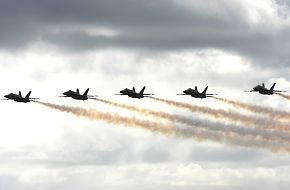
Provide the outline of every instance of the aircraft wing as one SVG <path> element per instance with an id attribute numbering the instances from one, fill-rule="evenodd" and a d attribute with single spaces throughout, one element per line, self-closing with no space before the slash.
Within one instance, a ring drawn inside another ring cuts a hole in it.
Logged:
<path id="1" fill-rule="evenodd" d="M 277 92 L 288 92 L 286 91 L 274 90 L 272 91 Z"/>
<path id="2" fill-rule="evenodd" d="M 0 99 L 3 100 L 11 100 L 9 99 Z"/>
<path id="3" fill-rule="evenodd" d="M 70 97 L 68 96 L 57 96 L 60 97 Z"/>
<path id="4" fill-rule="evenodd" d="M 243 92 L 256 92 L 253 90 L 246 90 Z"/>
<path id="5" fill-rule="evenodd" d="M 156 95 L 154 94 L 142 94 L 145 95 Z"/>
<path id="6" fill-rule="evenodd" d="M 125 94 L 113 94 L 116 95 L 127 95 Z"/>
<path id="7" fill-rule="evenodd" d="M 215 95 L 219 95 L 217 94 L 205 94 L 210 96 Z"/>
<path id="8" fill-rule="evenodd" d="M 188 94 L 176 94 L 179 95 L 190 95 Z"/>

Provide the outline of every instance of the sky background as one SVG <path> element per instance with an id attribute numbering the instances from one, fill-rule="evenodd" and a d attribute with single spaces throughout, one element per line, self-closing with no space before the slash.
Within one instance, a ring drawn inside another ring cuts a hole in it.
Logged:
<path id="1" fill-rule="evenodd" d="M 218 93 L 220 97 L 286 110 L 290 108 L 290 103 L 278 96 L 265 96 L 243 92 L 262 82 L 268 87 L 277 82 L 276 89 L 290 91 L 289 73 L 290 69 L 290 1 L 282 0 L 122 0 L 0 0 L 0 66 L 1 96 L 12 92 L 17 93 L 20 89 L 23 95 L 32 89 L 32 97 L 40 97 L 42 101 L 94 109 L 127 116 L 145 117 L 94 101 L 78 101 L 58 97 L 66 90 L 79 88 L 81 92 L 90 87 L 90 94 L 96 94 L 101 98 L 182 115 L 191 116 L 192 113 L 162 104 L 150 99 L 137 100 L 113 95 L 125 88 L 135 86 L 138 92 L 145 85 L 147 93 L 155 93 L 157 97 L 172 99 L 194 104 L 236 111 L 233 107 L 224 105 L 212 99 L 196 99 L 175 95 L 187 88 L 197 86 L 201 89 L 208 85 L 208 93 Z M 142 190 L 173 189 L 181 190 L 194 189 L 208 190 L 253 189 L 262 188 L 266 190 L 289 189 L 290 183 L 290 158 L 288 153 L 273 153 L 267 150 L 233 146 L 206 140 L 202 141 L 158 134 L 149 131 L 108 124 L 101 121 L 92 121 L 54 110 L 34 103 L 24 104 L 2 100 L 0 108 L 1 115 L 0 130 L 0 189 L 11 190 L 25 189 L 36 190 L 60 189 L 65 190 L 92 189 L 138 189 Z"/>

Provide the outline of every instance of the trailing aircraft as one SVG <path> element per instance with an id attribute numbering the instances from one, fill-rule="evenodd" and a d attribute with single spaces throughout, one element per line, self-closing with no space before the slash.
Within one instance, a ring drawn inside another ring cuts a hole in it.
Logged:
<path id="1" fill-rule="evenodd" d="M 208 88 L 208 86 L 206 86 L 206 88 L 202 91 L 204 92 L 198 92 L 198 89 L 196 85 L 195 88 L 196 89 L 193 89 L 189 88 L 183 91 L 183 94 L 176 94 L 179 95 L 189 95 L 195 98 L 200 98 L 213 97 L 214 95 L 218 95 L 216 94 L 206 94 L 206 92 Z"/>
<path id="2" fill-rule="evenodd" d="M 40 99 L 38 98 L 31 98 L 29 97 L 31 93 L 31 91 L 29 91 L 27 95 L 24 97 L 23 98 L 20 90 L 18 94 L 10 93 L 4 96 L 4 97 L 8 99 L 1 99 L 4 100 L 13 100 L 17 102 L 21 102 L 25 103 L 30 102 L 30 100 Z"/>
<path id="3" fill-rule="evenodd" d="M 262 85 L 258 85 L 252 88 L 254 89 L 246 91 L 244 92 L 257 92 L 264 95 L 270 95 L 277 94 L 281 94 L 281 92 L 285 92 L 287 91 L 274 90 L 274 88 L 276 84 L 276 83 L 273 84 L 270 89 L 267 89 L 264 84 L 263 82 Z"/>
<path id="4" fill-rule="evenodd" d="M 93 99 L 93 98 L 98 96 L 94 95 L 88 95 L 89 88 L 82 94 L 80 94 L 79 90 L 77 87 L 76 91 L 69 90 L 63 93 L 64 96 L 58 96 L 61 97 L 70 97 L 77 100 L 82 100 Z"/>
<path id="5" fill-rule="evenodd" d="M 131 90 L 127 88 L 124 88 L 126 89 L 120 91 L 120 94 L 114 94 L 117 95 L 126 95 L 132 98 L 138 98 L 138 99 L 146 97 L 150 97 L 151 95 L 155 95 L 153 94 L 144 94 L 144 91 L 146 87 L 144 86 L 140 92 L 138 92 L 140 93 L 136 92 L 135 87 L 131 88 L 133 89 Z"/>

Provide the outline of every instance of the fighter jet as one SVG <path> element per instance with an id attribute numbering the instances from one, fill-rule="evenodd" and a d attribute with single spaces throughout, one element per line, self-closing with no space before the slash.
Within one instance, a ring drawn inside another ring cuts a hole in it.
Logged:
<path id="1" fill-rule="evenodd" d="M 4 100 L 13 100 L 17 102 L 21 102 L 26 103 L 31 101 L 29 100 L 40 99 L 38 98 L 31 98 L 29 97 L 31 93 L 31 91 L 29 91 L 27 95 L 24 97 L 23 98 L 20 90 L 18 94 L 10 93 L 4 96 L 4 97 L 8 99 L 1 99 Z"/>
<path id="2" fill-rule="evenodd" d="M 246 91 L 244 92 L 257 92 L 264 95 L 270 95 L 277 94 L 281 94 L 281 92 L 287 92 L 285 91 L 274 90 L 274 88 L 276 84 L 275 82 L 270 89 L 267 89 L 264 84 L 263 82 L 261 87 L 261 85 L 258 85 L 252 88 L 254 89 Z"/>
<path id="3" fill-rule="evenodd" d="M 206 88 L 202 91 L 204 92 L 198 92 L 197 86 L 195 86 L 195 89 L 193 89 L 189 88 L 183 91 L 183 94 L 176 94 L 179 95 L 189 95 L 195 98 L 200 98 L 213 97 L 214 95 L 218 95 L 216 94 L 206 94 L 206 92 L 208 88 L 208 86 L 206 86 Z"/>
<path id="4" fill-rule="evenodd" d="M 117 95 L 126 95 L 132 98 L 138 98 L 138 99 L 146 97 L 150 97 L 151 95 L 155 95 L 153 94 L 145 94 L 143 93 L 146 87 L 144 86 L 140 92 L 139 93 L 135 91 L 135 87 L 131 88 L 133 89 L 131 90 L 127 88 L 124 88 L 126 89 L 120 91 L 120 94 L 114 94 Z"/>
<path id="5" fill-rule="evenodd" d="M 83 93 L 85 94 L 80 94 L 79 90 L 77 87 L 76 91 L 69 90 L 63 93 L 64 96 L 58 96 L 61 97 L 70 97 L 77 100 L 82 100 L 93 99 L 93 97 L 98 97 L 95 95 L 88 95 L 89 88 Z"/>

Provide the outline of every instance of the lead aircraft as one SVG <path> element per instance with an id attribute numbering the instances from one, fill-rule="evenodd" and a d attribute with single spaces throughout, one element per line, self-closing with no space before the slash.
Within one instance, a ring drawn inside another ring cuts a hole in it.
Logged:
<path id="1" fill-rule="evenodd" d="M 273 84 L 270 89 L 267 89 L 264 84 L 263 82 L 262 85 L 258 85 L 252 88 L 254 89 L 246 91 L 244 92 L 257 92 L 263 95 L 270 95 L 277 94 L 281 94 L 281 92 L 285 92 L 287 91 L 274 90 L 274 88 L 276 84 L 276 83 Z"/>

